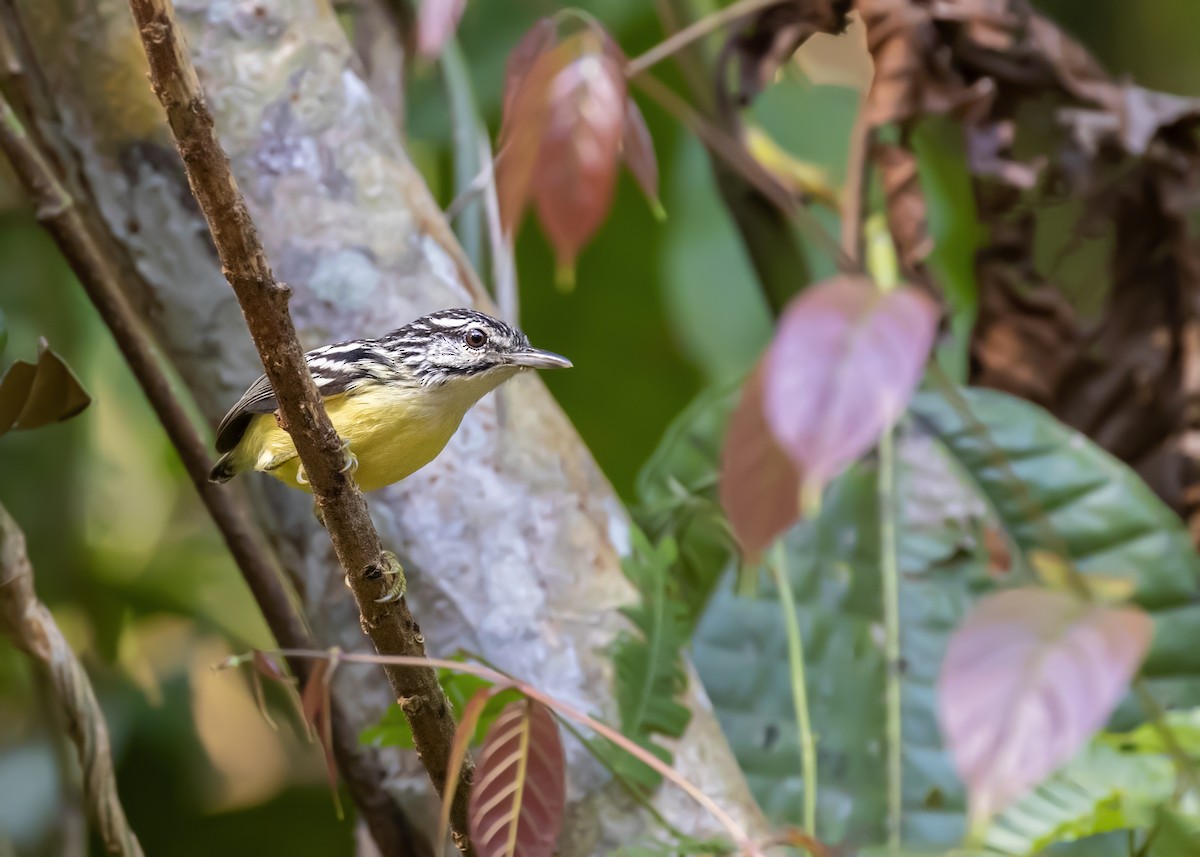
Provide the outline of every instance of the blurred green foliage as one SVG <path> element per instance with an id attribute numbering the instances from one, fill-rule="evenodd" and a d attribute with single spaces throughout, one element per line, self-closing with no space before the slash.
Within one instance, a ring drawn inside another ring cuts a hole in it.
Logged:
<path id="1" fill-rule="evenodd" d="M 318 753 L 286 718 L 278 736 L 262 723 L 247 683 L 207 668 L 228 653 L 267 643 L 265 628 L 153 415 L 52 243 L 23 208 L 0 214 L 0 302 L 10 336 L 0 359 L 31 358 L 43 334 L 79 373 L 96 404 L 79 419 L 0 440 L 0 497 L 28 534 L 40 592 L 91 669 L 111 724 L 123 802 L 149 854 L 352 854 L 351 825 L 336 820 Z M 666 427 L 703 386 L 736 378 L 753 362 L 771 326 L 735 231 L 713 187 L 708 163 L 698 143 L 653 105 L 643 103 L 662 169 L 667 222 L 658 224 L 629 177 L 622 178 L 612 216 L 580 260 L 576 289 L 567 295 L 555 289 L 552 258 L 535 224 L 527 224 L 518 244 L 523 326 L 539 345 L 570 355 L 577 369 L 545 378 L 619 492 L 632 500 L 635 479 Z M 26 853 L 57 853 L 64 808 L 54 730 L 38 686 L 22 659 L 0 644 L 0 831 Z M 1113 71 L 1169 91 L 1200 95 L 1200 56 L 1194 49 L 1200 6 L 1191 0 L 1127 3 L 1116 0 L 1044 0 L 1039 4 L 1088 44 Z M 856 96 L 848 91 L 784 80 L 755 105 L 756 118 L 794 155 L 815 161 L 840 182 Z M 471 2 L 460 35 L 475 92 L 494 131 L 505 55 L 533 19 L 561 7 L 550 0 L 492 3 Z M 448 112 L 435 69 L 415 80 L 410 97 L 411 152 L 443 204 L 453 196 Z M 611 28 L 631 56 L 662 37 L 652 4 L 641 0 L 589 0 L 580 4 Z M 748 720 L 734 725 L 735 744 L 747 751 L 772 749 L 794 769 L 795 752 L 784 732 L 792 721 L 786 680 L 760 688 L 778 712 L 777 732 Z M 815 610 L 803 621 L 863 647 L 871 630 L 864 622 L 840 622 Z M 823 684 L 814 691 L 817 711 L 853 710 L 853 684 Z M 831 785 L 822 797 L 823 810 L 853 826 L 861 814 L 848 794 Z M 798 805 L 795 778 L 764 794 L 768 810 Z M 816 606 L 818 574 L 797 564 L 797 589 Z M 835 567 L 829 578 L 851 602 L 869 596 Z M 949 780 L 938 811 L 958 800 Z M 821 666 L 846 677 L 854 667 L 831 662 Z M 828 273 L 828 260 L 813 257 L 816 274 Z M 863 683 L 877 679 L 878 666 L 858 676 Z M 727 546 L 700 545 L 697 558 Z M 782 649 L 782 636 L 758 641 Z M 847 785 L 862 771 L 846 768 Z M 669 63 L 658 71 L 676 81 Z"/>

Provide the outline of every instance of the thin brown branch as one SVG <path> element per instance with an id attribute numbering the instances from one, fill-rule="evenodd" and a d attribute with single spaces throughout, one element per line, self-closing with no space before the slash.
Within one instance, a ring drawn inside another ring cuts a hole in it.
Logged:
<path id="1" fill-rule="evenodd" d="M 7 155 L 43 223 L 58 245 L 117 344 L 177 452 L 206 509 L 222 535 L 273 636 L 280 645 L 311 647 L 313 642 L 269 554 L 247 522 L 249 518 L 229 488 L 208 481 L 211 462 L 205 442 L 174 393 L 147 334 L 119 284 L 120 266 L 95 234 L 78 199 L 72 197 L 20 119 L 0 93 L 0 150 Z M 349 792 L 379 847 L 386 853 L 423 857 L 431 851 L 384 790 L 384 772 L 358 744 L 357 736 L 335 698 L 332 710 L 333 752 Z M 0 69 L 20 75 L 22 66 L 9 41 L 0 42 Z M 307 680 L 312 665 L 302 660 L 289 662 L 289 666 L 302 683 Z"/>
<path id="2" fill-rule="evenodd" d="M 46 606 L 38 600 L 34 587 L 32 566 L 27 554 L 24 534 L 4 507 L 0 504 L 0 630 L 48 676 L 52 694 L 64 713 L 69 736 L 78 753 L 83 776 L 83 793 L 89 816 L 108 853 L 125 857 L 141 857 L 143 851 L 135 834 L 129 825 L 118 795 L 107 726 L 86 672 L 74 654 Z"/>
<path id="3" fill-rule="evenodd" d="M 741 0 L 700 19 L 686 27 L 673 33 L 661 42 L 629 62 L 625 70 L 628 77 L 636 76 L 688 46 L 732 22 L 769 6 L 776 4 L 779 0 Z"/>
<path id="4" fill-rule="evenodd" d="M 276 281 L 216 133 L 195 72 L 178 31 L 169 0 L 129 0 L 149 62 L 151 82 L 164 107 L 192 189 L 209 226 L 225 275 L 235 292 L 279 403 L 282 420 L 292 437 L 360 613 L 363 628 L 380 654 L 424 657 L 424 639 L 403 598 L 386 604 L 376 603 L 388 587 L 380 572 L 386 567 L 382 546 L 361 493 L 344 470 L 343 450 L 309 372 L 288 309 L 289 288 Z M 452 709 L 433 669 L 404 670 L 384 667 L 395 695 L 408 718 L 417 752 L 439 794 L 443 791 L 455 726 Z M 465 854 L 473 853 L 467 835 L 467 796 L 474 766 L 469 760 L 463 766 L 450 820 L 456 843 Z"/>
<path id="5" fill-rule="evenodd" d="M 874 135 L 874 130 L 869 121 L 864 107 L 860 107 L 851 135 L 847 164 L 845 194 L 841 223 L 842 249 L 847 257 L 857 264 L 862 264 L 864 257 L 863 228 L 868 206 L 869 178 L 871 163 L 869 156 Z"/>

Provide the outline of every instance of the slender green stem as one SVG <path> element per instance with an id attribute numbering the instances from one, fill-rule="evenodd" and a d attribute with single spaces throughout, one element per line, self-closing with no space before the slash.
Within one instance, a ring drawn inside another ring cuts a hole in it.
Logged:
<path id="1" fill-rule="evenodd" d="M 818 783 L 816 750 L 807 697 L 805 662 L 802 637 L 798 623 L 794 597 L 786 566 L 786 557 L 782 541 L 776 543 L 770 567 L 776 582 L 788 640 L 788 655 L 793 699 L 799 739 L 800 757 L 804 788 L 803 824 L 806 834 L 816 837 L 816 814 Z"/>
<path id="2" fill-rule="evenodd" d="M 880 541 L 882 594 L 885 637 L 886 683 L 885 692 L 886 732 L 887 831 L 889 848 L 895 849 L 900 846 L 902 803 L 902 724 L 900 671 L 901 655 L 899 603 L 899 574 L 897 558 L 895 464 L 893 433 L 890 429 L 882 437 L 879 444 L 879 472 L 878 485 L 880 516 Z"/>

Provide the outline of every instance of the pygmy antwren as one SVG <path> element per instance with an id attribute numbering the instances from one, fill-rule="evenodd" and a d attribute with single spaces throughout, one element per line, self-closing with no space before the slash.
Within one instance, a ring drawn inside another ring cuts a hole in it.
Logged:
<path id="1" fill-rule="evenodd" d="M 524 369 L 571 367 L 569 359 L 531 347 L 524 333 L 501 321 L 474 310 L 460 308 L 430 313 L 378 339 L 351 340 L 309 351 L 306 361 L 333 425 L 346 447 L 346 465 L 363 491 L 372 491 L 403 479 L 436 458 L 457 429 L 465 413 L 484 395 Z M 294 488 L 311 491 L 290 435 L 280 427 L 275 414 L 279 405 L 269 382 L 264 375 L 255 381 L 226 415 L 218 427 L 216 446 L 221 455 L 209 477 L 221 483 L 248 469 L 267 472 Z M 389 592 L 389 601 L 403 592 L 401 584 Z"/>

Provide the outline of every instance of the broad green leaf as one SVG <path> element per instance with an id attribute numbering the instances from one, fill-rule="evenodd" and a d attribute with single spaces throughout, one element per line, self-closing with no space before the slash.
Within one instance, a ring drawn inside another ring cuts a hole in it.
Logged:
<path id="1" fill-rule="evenodd" d="M 1194 857 L 1200 853 L 1200 821 L 1195 817 L 1188 818 L 1166 807 L 1161 807 L 1159 813 L 1158 823 L 1148 853 L 1148 857 Z"/>
<path id="2" fill-rule="evenodd" d="M 0 379 L 0 436 L 11 430 L 31 429 L 61 421 L 76 415 L 90 405 L 91 399 L 67 364 L 41 340 L 37 364 L 15 361 Z"/>
<path id="3" fill-rule="evenodd" d="M 982 598 L 951 638 L 937 687 L 939 720 L 949 750 L 969 790 L 971 818 L 981 823 L 1006 807 L 1072 757 L 1102 726 L 1126 691 L 1150 643 L 1152 623 L 1140 609 L 1089 604 L 1069 593 L 1033 587 L 1006 590 Z"/>
<path id="4" fill-rule="evenodd" d="M 1081 572 L 1134 581 L 1134 602 L 1148 610 L 1156 621 L 1155 640 L 1144 668 L 1145 675 L 1187 679 L 1169 690 L 1175 698 L 1195 705 L 1200 689 L 1200 647 L 1192 643 L 1200 632 L 1200 603 L 1196 602 L 1200 562 L 1185 525 L 1131 469 L 1038 407 L 996 391 L 965 389 L 958 394 L 968 413 L 937 392 L 922 392 L 913 399 L 912 410 L 921 425 L 932 432 L 986 500 L 1016 552 L 1017 574 L 1030 574 L 1028 555 L 1037 550 L 1053 553 L 1073 563 Z"/>
<path id="5" fill-rule="evenodd" d="M 817 745 L 819 775 L 817 836 L 827 842 L 878 842 L 884 839 L 884 688 L 886 665 L 882 649 L 876 473 L 873 467 L 860 463 L 831 485 L 819 516 L 792 529 L 784 542 L 805 650 L 809 703 Z M 906 518 L 900 523 L 901 617 L 905 671 L 902 677 L 904 761 L 903 825 L 905 843 L 948 847 L 962 840 L 965 796 L 942 747 L 934 710 L 934 685 L 949 632 L 960 622 L 970 603 L 971 588 L 986 581 L 984 556 L 970 532 L 958 524 L 935 524 L 915 519 L 913 506 L 902 504 Z M 736 597 L 728 575 L 712 600 L 695 634 L 694 661 L 726 734 L 763 809 L 775 823 L 800 823 L 804 784 L 800 776 L 785 632 L 774 587 L 766 583 L 754 598 Z M 906 468 L 901 471 L 901 494 L 914 475 Z"/>
<path id="6" fill-rule="evenodd" d="M 841 275 L 804 290 L 787 307 L 763 363 L 763 406 L 766 422 L 780 447 L 792 460 L 806 489 L 817 491 L 852 462 L 867 452 L 901 415 L 920 380 L 931 348 L 940 312 L 928 295 L 904 285 L 883 293 L 867 277 Z"/>

